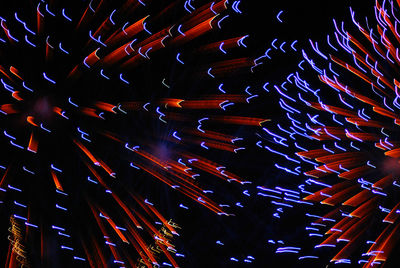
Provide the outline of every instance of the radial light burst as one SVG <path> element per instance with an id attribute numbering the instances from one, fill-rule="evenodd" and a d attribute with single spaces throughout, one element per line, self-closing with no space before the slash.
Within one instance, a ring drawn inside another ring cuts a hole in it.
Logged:
<path id="1" fill-rule="evenodd" d="M 226 161 L 219 158 L 226 153 L 238 154 L 245 149 L 243 138 L 235 135 L 239 126 L 251 130 L 261 125 L 266 119 L 253 117 L 247 108 L 258 96 L 243 77 L 250 75 L 255 63 L 246 50 L 247 34 L 235 31 L 241 16 L 240 1 L 174 1 L 160 4 L 154 1 L 141 0 L 102 1 L 50 1 L 25 1 L 16 7 L 2 7 L 0 40 L 1 122 L 1 165 L 0 194 L 2 219 L 1 246 L 9 245 L 0 255 L 7 267 L 27 266 L 40 267 L 75 267 L 79 265 L 95 267 L 123 266 L 127 267 L 178 266 L 179 258 L 185 257 L 175 249 L 174 242 L 181 226 L 160 213 L 156 206 L 164 207 L 148 198 L 162 194 L 161 185 L 170 186 L 182 202 L 177 204 L 178 209 L 189 209 L 184 201 L 189 199 L 219 215 L 230 215 L 229 208 L 211 195 L 213 191 L 201 184 L 202 177 L 242 184 L 249 182 L 230 171 Z"/>
<path id="2" fill-rule="evenodd" d="M 281 120 L 264 128 L 264 137 L 269 137 L 269 144 L 263 141 L 258 144 L 278 156 L 275 166 L 290 175 L 284 186 L 273 188 L 259 187 L 277 208 L 273 216 L 280 218 L 285 217 L 283 211 L 293 207 L 303 208 L 304 218 L 309 223 L 305 228 L 308 235 L 307 241 L 301 245 L 291 241 L 268 241 L 277 246 L 276 254 L 296 254 L 298 264 L 313 263 L 357 264 L 367 267 L 398 263 L 399 218 L 400 166 L 399 118 L 400 79 L 398 73 L 400 62 L 399 50 L 400 36 L 398 29 L 400 21 L 400 1 L 387 1 L 368 1 L 375 16 L 363 18 L 350 8 L 349 23 L 333 20 L 335 31 L 327 36 L 324 44 L 310 40 L 309 48 L 302 51 L 302 60 L 297 71 L 289 75 L 283 84 L 274 86 L 274 91 L 279 99 L 279 104 L 288 120 Z M 303 216 L 297 214 L 298 222 Z M 298 183 L 296 188 L 292 187 L 294 182 Z M 314 247 L 308 247 L 310 241 Z"/>

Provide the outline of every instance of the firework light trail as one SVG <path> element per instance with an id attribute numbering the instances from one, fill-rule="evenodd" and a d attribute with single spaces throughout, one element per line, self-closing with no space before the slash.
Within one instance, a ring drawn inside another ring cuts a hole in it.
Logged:
<path id="1" fill-rule="evenodd" d="M 324 44 L 310 40 L 307 49 L 302 51 L 302 59 L 296 72 L 290 74 L 284 83 L 270 87 L 277 98 L 282 111 L 286 114 L 286 119 L 264 127 L 260 137 L 264 138 L 258 145 L 277 156 L 275 166 L 293 180 L 283 186 L 269 187 L 259 186 L 260 190 L 276 208 L 273 216 L 279 219 L 286 218 L 294 208 L 301 208 L 302 213 L 295 213 L 298 220 L 309 223 L 305 227 L 307 238 L 302 238 L 303 242 L 272 239 L 268 243 L 275 248 L 275 254 L 295 256 L 297 265 L 350 264 L 372 267 L 395 264 L 398 259 L 399 222 L 400 160 L 400 147 L 398 127 L 400 123 L 399 111 L 400 85 L 398 71 L 400 64 L 399 47 L 400 1 L 376 1 L 374 6 L 371 2 L 371 11 L 376 15 L 365 18 L 359 15 L 351 8 L 348 23 L 333 20 L 334 32 L 327 36 Z M 293 188 L 294 182 L 299 184 Z"/>
<path id="2" fill-rule="evenodd" d="M 181 227 L 158 210 L 155 202 L 148 198 L 161 191 L 158 183 L 171 187 L 182 202 L 179 207 L 187 210 L 189 200 L 219 215 L 230 215 L 228 205 L 213 197 L 213 191 L 201 182 L 202 177 L 243 185 L 250 182 L 232 172 L 218 156 L 225 152 L 239 154 L 245 149 L 243 138 L 234 135 L 238 127 L 252 129 L 260 127 L 267 119 L 241 113 L 259 97 L 242 79 L 242 73 L 249 75 L 257 63 L 246 55 L 246 34 L 229 31 L 224 34 L 223 27 L 241 15 L 240 1 L 175 1 L 162 5 L 147 1 L 96 1 L 73 3 L 50 1 L 27 1 L 16 9 L 2 9 L 0 41 L 1 121 L 1 162 L 0 197 L 2 209 L 2 235 L 8 236 L 7 249 L 2 254 L 6 267 L 29 266 L 75 267 L 80 264 L 93 267 L 117 266 L 136 267 L 169 266 L 178 267 L 179 260 L 185 256 L 176 250 L 173 244 Z"/>

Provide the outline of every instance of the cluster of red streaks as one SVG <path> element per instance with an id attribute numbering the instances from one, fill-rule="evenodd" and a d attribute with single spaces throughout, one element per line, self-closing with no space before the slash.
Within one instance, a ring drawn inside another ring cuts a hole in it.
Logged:
<path id="1" fill-rule="evenodd" d="M 336 244 L 341 241 L 351 242 L 346 245 L 331 261 L 336 261 L 348 258 L 355 249 L 357 243 L 358 243 L 361 236 L 367 229 L 367 221 L 371 219 L 373 209 L 377 201 L 377 197 L 367 200 L 363 205 L 358 207 L 352 214 L 353 217 L 347 217 L 342 219 L 337 223 L 328 231 L 325 233 L 329 236 L 319 245 Z M 369 261 L 362 267 L 371 267 L 373 262 L 380 261 L 385 261 L 390 253 L 399 237 L 398 229 L 400 225 L 388 225 L 375 241 L 367 252 L 370 257 Z M 335 211 L 331 212 L 329 216 L 332 218 L 337 211 L 336 209 Z"/>
<path id="2" fill-rule="evenodd" d="M 227 9 L 226 1 L 220 1 L 212 6 L 213 12 L 208 3 L 191 14 L 184 17 L 181 26 L 183 34 L 176 32 L 176 37 L 171 31 L 175 26 L 167 27 L 139 42 L 132 45 L 131 41 L 136 35 L 145 30 L 144 25 L 147 16 L 125 28 L 109 33 L 112 25 L 109 17 L 98 27 L 92 37 L 96 39 L 100 36 L 110 35 L 104 42 L 107 46 L 114 46 L 122 42 L 126 42 L 116 49 L 101 58 L 96 54 L 97 50 L 88 55 L 85 59 L 85 65 L 92 66 L 100 61 L 104 64 L 111 65 L 122 61 L 121 67 L 131 67 L 135 66 L 142 60 L 148 57 L 148 55 L 144 56 L 143 53 L 149 51 L 153 53 L 166 46 L 166 44 L 173 46 L 177 46 L 190 41 L 208 32 L 213 29 L 212 23 L 217 14 Z M 216 74 L 227 72 L 229 70 L 244 67 L 248 67 L 252 65 L 252 61 L 246 57 L 241 59 L 222 61 L 214 65 Z M 241 37 L 224 40 L 227 49 L 234 46 Z M 81 22 L 86 17 L 87 9 L 77 27 L 80 27 Z M 79 66 L 76 66 L 71 73 L 70 76 L 75 74 Z M 94 41 L 90 38 L 88 45 Z"/>
<path id="3" fill-rule="evenodd" d="M 99 63 L 110 65 L 123 61 L 122 66 L 134 66 L 139 60 L 145 58 L 138 51 L 144 52 L 151 48 L 151 54 L 167 46 L 179 46 L 211 31 L 216 25 L 217 14 L 227 9 L 227 1 L 223 0 L 213 4 L 212 11 L 209 3 L 197 9 L 191 14 L 184 17 L 181 24 L 182 34 L 177 31 L 175 26 L 167 27 L 131 47 L 131 41 L 135 36 L 144 31 L 145 17 L 127 27 L 123 30 L 119 29 L 109 34 L 112 29 L 110 16 L 94 31 L 93 38 L 109 36 L 104 42 L 109 47 L 124 44 L 103 57 L 99 57 L 98 50 L 91 52 L 85 59 L 86 66 L 93 66 Z M 203 194 L 203 190 L 197 186 L 192 177 L 195 173 L 175 161 L 164 161 L 146 152 L 140 150 L 135 152 L 149 161 L 152 165 L 137 165 L 142 169 L 172 187 L 183 186 L 176 189 L 216 213 L 224 213 L 218 205 Z M 126 243 L 131 242 L 149 268 L 157 262 L 155 256 L 149 249 L 144 240 L 136 230 L 129 223 L 127 228 L 132 236 L 126 236 L 117 228 L 113 220 L 102 210 L 88 202 L 99 227 L 102 233 L 107 236 L 107 229 L 102 223 L 98 212 L 105 216 L 108 223 L 121 240 Z M 246 99 L 243 95 L 231 95 L 227 94 L 223 96 L 213 95 L 199 100 L 165 99 L 158 102 L 167 107 L 189 109 L 221 109 L 221 103 L 227 100 L 237 103 L 245 103 Z M 206 133 L 196 133 L 198 137 L 202 137 L 208 147 L 229 151 L 233 151 L 238 148 L 230 143 L 234 137 L 218 132 L 207 131 Z M 197 156 L 186 154 L 186 158 L 193 157 L 199 159 L 192 166 L 228 181 L 242 182 L 239 177 L 224 170 L 224 174 L 218 171 L 218 164 Z M 114 199 L 138 228 L 142 228 L 140 222 L 148 229 L 152 235 L 163 236 L 158 230 L 138 212 L 133 213 L 127 205 L 114 194 Z M 212 64 L 214 74 L 221 74 L 237 68 L 252 66 L 252 61 L 246 58 L 222 61 Z M 106 259 L 96 240 L 92 236 L 92 243 L 95 254 L 91 254 L 87 246 L 82 242 L 90 267 L 106 267 L 107 263 Z M 232 116 L 228 117 L 215 116 L 211 120 L 228 124 L 251 125 L 259 125 L 266 120 L 258 118 Z M 86 25 L 94 18 L 95 14 L 103 5 L 103 0 L 90 2 L 77 25 L 77 29 Z M 154 214 L 172 234 L 178 234 L 175 230 L 167 221 L 154 207 L 147 204 L 138 196 L 132 196 L 149 215 Z M 72 140 L 84 154 L 95 165 L 102 167 L 112 177 L 114 173 L 108 166 L 76 139 Z M 99 119 L 98 110 L 114 113 L 116 106 L 105 102 L 97 102 L 94 108 L 80 108 L 82 113 Z M 213 51 L 219 48 L 219 43 L 224 42 L 224 50 L 239 46 L 237 42 L 243 37 L 236 37 L 201 47 L 201 51 Z M 168 251 L 169 247 L 173 247 L 166 239 L 157 244 L 173 265 L 178 266 Z M 40 13 L 43 6 L 39 5 L 37 13 L 37 28 L 38 34 L 43 34 L 45 19 Z M 106 183 L 98 172 L 88 163 L 84 161 L 88 168 L 104 188 L 109 189 Z M 36 153 L 38 149 L 38 142 L 32 131 L 27 150 Z M 136 110 L 142 108 L 143 102 L 131 102 L 123 104 L 124 109 Z M 11 104 L 2 104 L 0 109 L 8 114 L 20 112 Z M 50 171 L 55 186 L 58 190 L 64 191 L 56 172 Z M 128 13 L 140 6 L 135 0 L 126 1 L 124 8 L 129 7 Z M 41 255 L 43 260 L 45 256 L 45 242 L 44 231 L 41 225 Z M 50 43 L 45 44 L 45 56 L 47 60 L 51 58 L 53 51 Z M 11 66 L 9 72 L 16 77 L 22 80 L 20 73 L 15 67 Z M 4 67 L 0 66 L 0 72 L 12 82 L 15 82 Z M 38 127 L 33 116 L 27 116 L 26 121 L 33 126 Z M 118 251 L 110 245 L 110 249 L 115 259 L 119 259 Z M 12 95 L 16 100 L 23 100 L 19 92 L 15 91 Z M 77 76 L 79 69 L 77 65 L 71 72 L 69 76 Z M 59 107 L 54 107 L 53 111 L 62 116 L 64 111 Z M 120 142 L 122 141 L 109 133 L 104 133 L 108 138 Z M 0 182 L 0 187 L 5 184 L 8 168 Z M 10 41 L 14 42 L 7 32 L 7 28 L 2 25 Z M 95 41 L 88 39 L 88 46 Z M 154 166 L 158 167 L 161 171 L 154 170 Z M 133 262 L 129 259 L 130 266 L 134 266 Z M 178 2 L 171 4 L 167 9 Z M 15 263 L 11 267 L 15 267 Z"/>
<path id="4" fill-rule="evenodd" d="M 99 210 L 100 213 L 106 217 L 107 221 L 121 239 L 123 241 L 128 244 L 128 241 L 134 245 L 137 251 L 141 254 L 141 251 L 144 251 L 146 255 L 151 261 L 152 263 L 156 263 L 156 260 L 154 256 L 148 249 L 148 247 L 138 232 L 131 227 L 131 223 L 126 222 L 129 232 L 134 236 L 133 240 L 123 235 L 111 219 L 103 210 Z M 174 235 L 178 233 L 169 225 L 165 219 L 155 208 L 151 207 L 147 207 L 144 203 L 142 198 L 132 194 L 130 194 L 136 201 L 147 213 L 147 214 L 151 215 L 151 211 L 159 220 L 161 220 L 164 224 Z M 136 218 L 128 207 L 122 201 L 116 194 L 112 193 L 114 199 L 128 216 L 131 221 L 133 222 L 136 227 L 142 229 L 142 226 Z M 140 220 L 140 221 L 144 223 L 151 236 L 157 235 L 160 239 L 163 235 L 149 222 L 138 212 L 136 210 L 135 213 Z M 98 173 L 88 164 L 86 165 L 92 173 L 97 179 L 104 188 L 109 189 L 108 185 L 106 183 Z M 162 240 L 167 246 L 173 248 L 173 246 L 166 240 Z M 105 233 L 104 227 L 99 225 L 99 226 L 103 233 Z M 94 214 L 98 221 L 101 219 L 95 214 Z M 136 243 L 139 243 L 140 249 L 136 247 Z M 143 259 L 145 257 L 141 255 Z"/>
<path id="5" fill-rule="evenodd" d="M 125 235 L 117 228 L 115 224 L 108 215 L 104 213 L 101 209 L 95 209 L 93 205 L 91 205 L 92 212 L 97 221 L 98 225 L 105 237 L 110 237 L 106 230 L 105 226 L 101 222 L 101 218 L 97 215 L 100 213 L 104 216 L 106 220 L 117 234 L 123 242 L 133 244 L 136 250 L 140 255 L 145 262 L 147 266 L 151 267 L 150 263 L 157 264 L 156 256 L 150 251 L 148 246 L 145 241 L 139 233 L 134 229 L 132 227 L 130 223 L 126 222 L 127 224 L 128 233 L 132 235 L 132 237 Z M 162 237 L 158 230 L 151 224 L 139 213 L 135 212 L 148 229 L 150 234 L 153 238 L 155 236 Z M 121 260 L 121 259 L 114 247 L 112 245 L 108 245 L 113 255 L 116 260 Z M 133 268 L 134 266 L 132 261 L 129 257 L 129 254 L 124 254 L 125 258 L 127 258 Z M 164 240 L 165 243 L 172 247 L 168 242 Z M 149 258 L 150 262 L 145 261 Z"/>
<path id="6" fill-rule="evenodd" d="M 338 177 L 349 179 L 318 191 L 304 198 L 306 200 L 320 203 L 332 206 L 339 206 L 319 220 L 315 223 L 320 223 L 324 221 L 324 218 L 339 220 L 341 216 L 340 209 L 340 205 L 355 208 L 348 217 L 343 218 L 326 232 L 327 238 L 319 245 L 335 245 L 342 241 L 349 242 L 333 257 L 331 261 L 336 261 L 348 258 L 357 247 L 362 235 L 368 228 L 366 222 L 370 219 L 376 208 L 379 197 L 374 194 L 368 189 L 360 190 L 359 185 L 355 184 L 351 180 L 361 177 L 372 168 L 366 165 L 341 173 Z M 339 153 L 331 154 L 323 149 L 316 149 L 297 153 L 298 155 L 312 159 L 325 164 L 314 171 L 325 170 L 317 174 L 310 172 L 307 175 L 319 175 L 315 177 L 320 177 L 332 172 L 333 170 L 338 172 L 340 169 L 338 165 L 342 167 L 351 168 L 345 165 L 353 166 L 363 162 L 367 159 L 367 153 L 363 152 L 357 152 Z M 386 260 L 395 243 L 399 239 L 398 232 L 399 225 L 388 225 L 367 253 L 371 256 L 368 263 L 363 267 L 370 267 L 373 262 Z M 383 190 L 391 186 L 395 178 L 393 175 L 386 175 L 371 186 L 376 189 Z M 397 204 L 383 221 L 393 224 L 399 216 L 397 212 L 398 206 Z M 392 156 L 397 157 L 396 150 Z"/>
<path id="7" fill-rule="evenodd" d="M 349 217 L 341 218 L 326 234 L 329 236 L 319 245 L 335 245 L 341 241 L 349 242 L 330 261 L 337 261 L 348 258 L 357 247 L 363 234 L 367 229 L 367 221 L 371 219 L 380 197 L 366 189 L 362 190 L 358 185 L 354 183 L 354 179 L 362 177 L 373 171 L 372 167 L 363 164 L 368 158 L 366 153 L 359 152 L 337 153 L 337 150 L 330 148 L 335 151 L 333 155 L 325 149 L 312 150 L 296 153 L 300 156 L 315 160 L 324 164 L 305 174 L 319 178 L 335 173 L 341 173 L 337 176 L 347 180 L 325 188 L 303 199 L 332 206 L 339 206 L 323 217 L 338 220 L 340 219 L 339 209 L 340 205 L 354 208 Z M 399 224 L 394 224 L 398 218 L 398 206 L 397 204 L 385 218 L 384 222 L 390 223 L 375 241 L 367 253 L 370 257 L 364 267 L 371 267 L 376 261 L 385 261 L 399 238 Z M 313 137 L 319 140 L 327 140 L 344 139 L 368 141 L 376 141 L 375 146 L 386 151 L 385 155 L 398 159 L 400 156 L 398 144 L 390 150 L 382 145 L 378 135 L 371 133 L 359 133 L 345 132 L 342 127 L 323 127 L 315 126 Z M 320 80 L 329 86 L 346 93 L 371 106 L 374 112 L 380 115 L 393 120 L 396 125 L 400 119 L 394 112 L 388 110 L 376 101 L 359 93 L 355 90 L 339 82 L 337 78 L 333 80 L 325 75 L 319 75 Z M 347 109 L 316 103 L 309 103 L 313 108 L 344 116 L 346 121 L 355 125 L 376 128 L 393 128 L 390 124 L 376 120 L 366 120 L 353 111 Z M 392 92 L 386 92 L 365 74 L 356 68 L 334 56 L 329 55 L 333 62 L 349 71 L 377 90 L 385 96 L 390 97 Z M 371 70 L 371 74 L 380 80 L 386 86 L 394 92 L 399 83 L 394 79 L 392 83 L 386 78 L 372 68 L 365 58 L 353 51 L 354 58 L 365 67 Z M 375 182 L 371 187 L 381 191 L 392 185 L 395 177 L 389 174 Z M 378 31 L 385 43 L 385 46 L 397 63 L 396 50 L 378 25 Z M 376 61 L 370 52 L 357 40 L 349 34 L 349 40 L 374 62 Z M 376 4 L 380 14 L 399 41 L 398 37 L 393 26 L 388 19 L 386 12 Z M 359 26 L 360 30 L 378 52 L 385 54 L 378 44 L 372 40 L 368 32 Z M 342 168 L 351 170 L 343 172 Z M 322 219 L 315 222 L 322 222 Z"/>

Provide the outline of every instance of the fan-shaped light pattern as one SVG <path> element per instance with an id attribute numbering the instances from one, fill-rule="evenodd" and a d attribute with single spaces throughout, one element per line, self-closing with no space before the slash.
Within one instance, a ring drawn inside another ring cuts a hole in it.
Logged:
<path id="1" fill-rule="evenodd" d="M 306 227 L 311 242 L 315 243 L 313 249 L 307 249 L 306 245 L 278 248 L 277 253 L 291 252 L 299 255 L 299 262 L 308 259 L 324 259 L 328 254 L 331 262 L 360 264 L 364 267 L 383 265 L 388 259 L 397 260 L 397 254 L 392 254 L 398 245 L 399 234 L 399 197 L 400 185 L 398 178 L 400 173 L 399 154 L 399 79 L 398 71 L 400 64 L 398 49 L 400 42 L 400 35 L 398 31 L 400 12 L 399 1 L 376 1 L 375 6 L 371 5 L 376 17 L 365 20 L 358 17 L 350 7 L 350 24 L 334 20 L 335 31 L 328 35 L 324 46 L 310 39 L 310 48 L 302 51 L 303 59 L 298 65 L 299 69 L 287 77 L 286 86 L 275 86 L 275 91 L 279 98 L 279 104 L 288 120 L 282 120 L 277 124 L 264 128 L 265 134 L 270 137 L 274 144 L 265 145 L 271 152 L 284 157 L 275 166 L 298 178 L 303 178 L 296 189 L 288 187 L 261 188 L 277 207 L 275 217 L 279 218 L 286 207 L 303 206 L 305 215 L 312 223 Z"/>
<path id="2" fill-rule="evenodd" d="M 0 43 L 0 59 L 1 103 L 0 107 L 1 145 L 1 166 L 0 195 L 4 237 L 9 227 L 8 253 L 3 253 L 6 267 L 29 266 L 69 267 L 79 265 L 95 267 L 123 266 L 128 267 L 162 265 L 178 267 L 177 258 L 184 257 L 174 247 L 173 242 L 180 227 L 157 209 L 148 196 L 158 196 L 163 184 L 172 187 L 181 199 L 187 198 L 220 215 L 229 215 L 224 206 L 212 197 L 212 192 L 200 182 L 204 176 L 245 185 L 246 180 L 229 171 L 225 161 L 220 159 L 224 152 L 237 153 L 244 149 L 242 139 L 234 134 L 240 125 L 251 129 L 259 126 L 266 119 L 247 116 L 243 113 L 257 95 L 251 92 L 249 83 L 241 78 L 250 75 L 254 61 L 246 51 L 246 34 L 235 31 L 234 21 L 240 21 L 240 1 L 173 1 L 162 3 L 144 0 L 105 1 L 101 0 L 70 2 L 48 0 L 22 3 L 14 10 L 2 8 Z M 189 209 L 181 203 L 180 208 Z"/>

